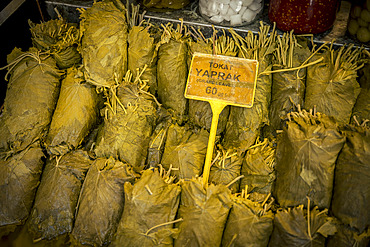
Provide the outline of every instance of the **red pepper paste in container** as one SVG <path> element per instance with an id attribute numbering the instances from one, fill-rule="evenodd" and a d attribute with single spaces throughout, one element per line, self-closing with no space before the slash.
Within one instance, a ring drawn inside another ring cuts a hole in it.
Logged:
<path id="1" fill-rule="evenodd" d="M 283 31 L 289 31 L 294 30 L 295 33 L 309 33 L 314 34 L 323 32 L 331 28 L 334 23 L 339 4 L 339 0 L 270 0 L 268 15 L 271 22 L 276 22 L 276 27 Z"/>

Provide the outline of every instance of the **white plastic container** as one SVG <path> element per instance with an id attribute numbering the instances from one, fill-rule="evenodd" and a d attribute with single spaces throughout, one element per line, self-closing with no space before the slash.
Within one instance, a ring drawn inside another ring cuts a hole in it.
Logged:
<path id="1" fill-rule="evenodd" d="M 247 25 L 255 21 L 259 15 L 262 11 L 264 6 L 264 0 L 199 0 L 199 10 L 201 15 L 208 21 L 215 24 L 226 26 L 240 26 Z"/>

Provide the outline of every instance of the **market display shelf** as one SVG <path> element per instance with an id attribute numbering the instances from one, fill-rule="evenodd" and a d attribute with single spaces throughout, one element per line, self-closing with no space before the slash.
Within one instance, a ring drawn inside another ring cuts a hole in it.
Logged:
<path id="1" fill-rule="evenodd" d="M 214 25 L 208 22 L 199 14 L 198 7 L 198 1 L 194 1 L 183 9 L 174 11 L 160 12 L 146 11 L 144 18 L 149 19 L 154 22 L 161 23 L 166 23 L 171 22 L 176 23 L 180 23 L 182 18 L 183 23 L 193 27 L 202 31 L 204 35 L 209 37 L 212 33 L 213 29 L 220 30 L 227 30 L 229 27 Z M 318 34 L 313 36 L 313 40 L 317 43 L 321 43 L 334 41 L 335 45 L 353 44 L 356 46 L 363 46 L 368 50 L 370 47 L 368 44 L 362 44 L 348 35 L 346 32 L 351 5 L 350 1 L 341 1 L 340 9 L 338 11 L 336 20 L 332 28 L 324 33 Z M 92 6 L 94 0 L 45 0 L 46 8 L 48 13 L 51 18 L 56 18 L 57 15 L 54 9 L 57 8 L 59 13 L 70 22 L 79 22 L 79 15 L 78 8 L 87 8 Z M 265 24 L 273 25 L 268 18 L 268 2 L 267 2 L 260 19 L 251 24 L 233 28 L 236 31 L 241 33 L 250 31 L 254 32 L 258 32 L 261 20 Z M 280 35 L 282 32 L 278 30 Z"/>

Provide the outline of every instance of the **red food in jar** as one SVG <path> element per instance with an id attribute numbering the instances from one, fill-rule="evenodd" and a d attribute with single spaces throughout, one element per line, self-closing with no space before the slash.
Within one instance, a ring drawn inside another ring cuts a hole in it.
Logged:
<path id="1" fill-rule="evenodd" d="M 334 23 L 339 4 L 339 0 L 270 0 L 269 10 L 268 15 L 271 22 L 276 22 L 276 27 L 283 31 L 287 31 L 294 30 L 295 33 L 310 33 L 314 34 L 323 32 L 329 29 Z"/>

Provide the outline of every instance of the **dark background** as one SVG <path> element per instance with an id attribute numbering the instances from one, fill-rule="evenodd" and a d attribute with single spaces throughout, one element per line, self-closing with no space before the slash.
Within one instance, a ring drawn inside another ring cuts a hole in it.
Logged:
<path id="1" fill-rule="evenodd" d="M 30 34 L 28 21 L 29 19 L 33 22 L 40 23 L 42 19 L 40 12 L 38 8 L 36 0 L 26 0 L 0 27 L 0 67 L 3 67 L 7 65 L 7 55 L 16 47 L 20 48 L 24 51 L 28 50 L 32 43 Z M 5 98 L 7 83 L 5 80 L 5 75 L 8 69 L 2 69 L 0 72 L 0 106 L 2 106 Z M 12 1 L 10 0 L 0 0 L 0 11 Z M 47 13 L 46 13 L 43 0 L 39 0 L 43 16 L 47 19 Z"/>

